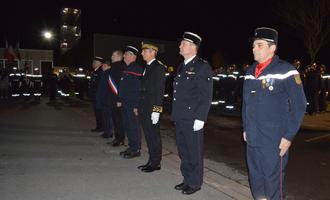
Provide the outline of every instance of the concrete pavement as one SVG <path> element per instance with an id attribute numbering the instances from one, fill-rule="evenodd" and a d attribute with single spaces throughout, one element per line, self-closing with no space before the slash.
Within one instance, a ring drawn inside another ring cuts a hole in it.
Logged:
<path id="1" fill-rule="evenodd" d="M 303 123 L 301 128 L 307 130 L 326 131 L 330 131 L 330 111 L 328 112 L 324 112 L 319 114 L 313 115 L 305 115 Z"/>
<path id="2" fill-rule="evenodd" d="M 205 174 L 203 189 L 192 196 L 185 196 L 174 190 L 173 186 L 182 180 L 179 169 L 180 161 L 178 157 L 175 143 L 173 139 L 174 127 L 165 124 L 161 128 L 164 151 L 163 153 L 162 170 L 149 174 L 143 173 L 136 169 L 138 165 L 146 163 L 147 157 L 147 150 L 144 144 L 141 157 L 126 161 L 117 154 L 126 147 L 114 148 L 106 144 L 106 140 L 97 137 L 100 135 L 88 131 L 94 124 L 92 110 L 87 102 L 76 101 L 69 103 L 60 102 L 54 105 L 40 104 L 16 104 L 0 105 L 0 188 L 1 200 L 24 199 L 83 199 L 120 199 L 230 199 L 252 199 L 248 186 L 247 176 L 223 163 L 205 159 Z M 306 115 L 301 129 L 312 130 L 329 130 L 330 112 L 312 116 Z M 220 123 L 218 127 L 240 127 L 241 123 L 239 118 L 222 117 L 211 115 L 208 122 Z M 167 122 L 168 114 L 162 122 Z"/>
<path id="3" fill-rule="evenodd" d="M 70 105 L 62 103 L 54 105 L 48 105 L 43 103 L 39 105 L 29 104 L 19 106 L 15 104 L 0 107 L 0 188 L 1 200 L 36 200 L 40 199 L 45 200 L 71 200 L 75 199 L 84 200 L 103 200 L 107 199 L 124 200 L 150 199 L 154 200 L 191 199 L 195 200 L 214 199 L 232 200 L 237 199 L 251 199 L 250 193 L 246 183 L 246 177 L 242 176 L 242 182 L 237 181 L 241 175 L 237 175 L 236 180 L 226 177 L 226 173 L 232 175 L 236 173 L 222 164 L 205 160 L 205 178 L 202 190 L 190 196 L 186 196 L 173 189 L 174 185 L 182 181 L 179 169 L 179 159 L 176 153 L 176 146 L 170 138 L 163 138 L 164 150 L 164 155 L 162 163 L 162 170 L 148 174 L 140 172 L 136 167 L 147 162 L 147 153 L 144 145 L 141 157 L 128 160 L 121 158 L 118 153 L 126 147 L 114 148 L 106 144 L 106 141 L 88 130 L 93 126 L 93 119 L 88 105 Z"/>

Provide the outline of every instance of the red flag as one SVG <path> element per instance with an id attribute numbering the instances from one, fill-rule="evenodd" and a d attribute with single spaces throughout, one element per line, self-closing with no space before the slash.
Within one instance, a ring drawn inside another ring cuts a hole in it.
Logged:
<path id="1" fill-rule="evenodd" d="M 6 40 L 6 48 L 4 52 L 4 58 L 7 59 L 8 62 L 12 62 L 15 60 L 15 56 L 16 57 L 14 52 L 13 49 L 12 45 L 11 44 L 8 48 L 8 43 Z"/>

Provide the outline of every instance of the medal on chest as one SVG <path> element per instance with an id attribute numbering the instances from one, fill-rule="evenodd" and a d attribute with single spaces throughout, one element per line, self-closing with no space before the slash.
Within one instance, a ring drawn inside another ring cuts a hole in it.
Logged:
<path id="1" fill-rule="evenodd" d="M 265 89 L 266 87 L 269 91 L 273 91 L 274 89 L 274 85 L 275 79 L 273 78 L 265 78 L 267 79 L 262 79 L 261 84 L 262 84 L 262 88 Z"/>
<path id="2" fill-rule="evenodd" d="M 268 87 L 268 88 L 271 92 L 274 88 L 272 85 Z"/>
<path id="3" fill-rule="evenodd" d="M 262 87 L 263 89 L 266 88 L 266 80 L 264 79 L 262 79 Z"/>

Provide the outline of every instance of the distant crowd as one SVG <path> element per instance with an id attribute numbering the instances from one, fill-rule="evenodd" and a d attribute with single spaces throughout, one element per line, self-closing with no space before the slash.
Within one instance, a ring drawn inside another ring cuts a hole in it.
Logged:
<path id="1" fill-rule="evenodd" d="M 15 67 L 12 68 L 0 68 L 0 101 L 3 102 L 13 101 L 19 99 L 23 99 L 27 101 L 34 98 L 38 102 L 41 96 L 49 95 L 53 101 L 56 97 L 58 98 L 68 99 L 71 97 L 76 97 L 82 100 L 90 97 L 90 69 L 86 69 L 80 68 L 76 69 L 74 73 L 70 73 L 67 69 L 61 69 L 57 72 L 42 76 L 38 68 L 34 68 L 32 74 L 29 69 L 20 70 Z M 330 101 L 330 76 L 325 65 L 314 63 L 303 67 L 300 61 L 296 59 L 293 64 L 299 72 L 303 83 L 304 89 L 308 103 L 307 112 L 311 115 L 327 111 L 327 101 Z M 239 68 L 234 64 L 227 67 L 220 67 L 215 69 L 213 79 L 214 83 L 212 107 L 223 104 L 224 105 L 241 105 L 242 90 L 245 72 L 249 65 L 245 64 Z M 164 98 L 168 101 L 172 100 L 173 80 L 175 72 L 173 69 L 168 69 L 166 76 L 166 86 Z"/>

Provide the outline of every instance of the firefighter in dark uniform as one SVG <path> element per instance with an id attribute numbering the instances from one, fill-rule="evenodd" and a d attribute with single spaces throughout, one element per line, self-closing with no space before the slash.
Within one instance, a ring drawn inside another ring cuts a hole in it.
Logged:
<path id="1" fill-rule="evenodd" d="M 86 75 L 82 67 L 80 67 L 79 66 L 78 71 L 74 76 L 75 92 L 75 93 L 78 97 L 81 101 L 82 99 L 83 101 L 86 88 Z"/>
<path id="2" fill-rule="evenodd" d="M 21 75 L 22 79 L 21 81 L 22 81 L 21 89 L 22 95 L 24 99 L 25 102 L 28 101 L 31 95 L 32 89 L 32 83 L 31 78 L 32 80 L 32 74 L 29 73 L 29 70 L 25 69 L 25 73 L 24 71 Z"/>
<path id="3" fill-rule="evenodd" d="M 64 99 L 65 100 L 69 100 L 70 94 L 70 85 L 71 81 L 67 70 L 63 70 L 63 71 L 60 78 L 59 79 L 59 83 L 61 94 L 61 95 Z"/>
<path id="4" fill-rule="evenodd" d="M 21 89 L 22 82 L 21 81 L 21 72 L 20 74 L 16 67 L 14 67 L 12 73 L 9 74 L 10 85 L 11 91 L 11 97 L 14 98 L 20 97 L 21 93 L 20 89 Z"/>
<path id="5" fill-rule="evenodd" d="M 126 134 L 128 139 L 128 149 L 119 153 L 125 158 L 132 158 L 140 156 L 141 140 L 140 129 L 138 121 L 138 107 L 140 87 L 140 80 L 142 76 L 143 69 L 140 65 L 136 63 L 137 56 L 139 51 L 136 47 L 132 46 L 127 46 L 125 50 L 124 57 L 124 61 L 127 65 L 124 70 L 120 83 L 119 88 L 119 95 L 121 102 L 118 106 L 122 106 L 122 113 L 124 128 Z"/>
<path id="6" fill-rule="evenodd" d="M 120 105 L 120 99 L 118 95 L 119 86 L 123 71 L 126 65 L 123 61 L 123 52 L 120 50 L 116 50 L 112 53 L 111 60 L 111 67 L 109 71 L 109 79 L 108 81 L 110 89 L 111 89 L 109 101 L 111 102 L 112 111 L 112 115 L 114 130 L 115 139 L 108 144 L 110 144 L 115 147 L 119 146 L 124 145 L 125 134 L 122 119 L 122 111 Z"/>
<path id="7" fill-rule="evenodd" d="M 56 101 L 57 86 L 58 78 L 56 74 L 54 73 L 54 69 L 51 69 L 51 73 L 48 75 L 48 79 L 47 84 L 48 82 L 49 96 L 49 102 L 51 103 Z"/>
<path id="8" fill-rule="evenodd" d="M 213 92 L 213 96 L 218 100 L 221 100 L 223 104 L 224 102 L 225 104 L 225 95 L 226 97 L 225 90 L 225 84 L 227 76 L 227 73 L 226 75 L 224 67 L 219 67 L 221 68 L 217 69 L 216 76 L 217 77 L 213 83 L 214 88 Z"/>
<path id="9" fill-rule="evenodd" d="M 312 115 L 316 113 L 319 112 L 319 97 L 321 89 L 321 75 L 316 63 L 314 63 L 309 67 L 309 71 L 306 75 L 306 94 L 309 105 L 308 106 L 308 112 L 311 116 Z"/>
<path id="10" fill-rule="evenodd" d="M 196 34 L 189 32 L 184 32 L 180 47 L 180 54 L 184 57 L 184 61 L 178 68 L 176 77 L 174 79 L 173 104 L 171 118 L 175 122 L 176 132 L 176 141 L 180 158 L 181 158 L 181 172 L 183 176 L 183 182 L 175 186 L 175 190 L 182 190 L 182 194 L 192 194 L 199 190 L 203 182 L 203 131 L 204 123 L 206 122 L 212 99 L 213 81 L 212 77 L 213 73 L 211 67 L 208 63 L 197 56 L 198 49 L 202 40 L 201 37 Z"/>
<path id="11" fill-rule="evenodd" d="M 243 123 L 243 138 L 247 143 L 247 160 L 249 175 L 250 186 L 253 197 L 258 200 L 280 200 L 285 199 L 283 192 L 283 184 L 285 169 L 288 159 L 288 149 L 302 122 L 307 103 L 299 73 L 291 64 L 280 59 L 275 54 L 277 46 L 278 34 L 276 30 L 269 28 L 263 27 L 255 29 L 253 45 L 253 51 L 255 63 L 248 68 L 245 78 L 243 93 L 242 119 Z"/>
<path id="12" fill-rule="evenodd" d="M 224 78 L 223 82 L 224 88 L 225 100 L 227 104 L 232 105 L 235 103 L 236 103 L 236 96 L 235 92 L 237 85 L 237 74 L 234 74 L 235 70 L 236 67 L 232 66 L 229 66 L 227 70 L 227 77 Z"/>
<path id="13" fill-rule="evenodd" d="M 113 122 L 112 117 L 111 94 L 111 89 L 108 83 L 109 77 L 110 66 L 110 62 L 106 61 L 102 66 L 101 68 L 103 72 L 101 76 L 100 77 L 98 87 L 96 94 L 96 108 L 102 111 L 102 122 L 104 130 L 104 133 L 100 136 L 104 138 L 111 138 L 113 134 Z"/>
<path id="14" fill-rule="evenodd" d="M 159 117 L 163 110 L 163 102 L 165 87 L 165 76 L 166 70 L 165 66 L 155 59 L 158 51 L 158 47 L 156 44 L 149 42 L 143 42 L 142 45 L 142 53 L 143 58 L 146 62 L 146 65 L 141 82 L 139 110 L 140 118 L 143 130 L 148 148 L 149 156 L 148 162 L 144 165 L 137 167 L 144 172 L 152 172 L 156 170 L 160 170 L 161 166 L 162 150 L 162 146 L 160 132 L 160 128 Z"/>
<path id="15" fill-rule="evenodd" d="M 43 79 L 41 74 L 40 73 L 39 68 L 34 68 L 34 73 L 32 78 L 32 82 L 33 94 L 35 101 L 36 102 L 40 103 L 40 98 L 42 94 L 43 81 L 41 80 Z"/>
<path id="16" fill-rule="evenodd" d="M 103 72 L 102 71 L 102 67 L 101 67 L 104 62 L 104 60 L 102 57 L 96 56 L 93 60 L 93 71 L 91 75 L 90 86 L 90 98 L 93 104 L 93 106 L 96 122 L 96 127 L 90 131 L 95 132 L 101 132 L 103 131 L 102 116 L 102 110 L 101 110 L 96 107 L 96 92 L 99 85 L 99 80 Z"/>

